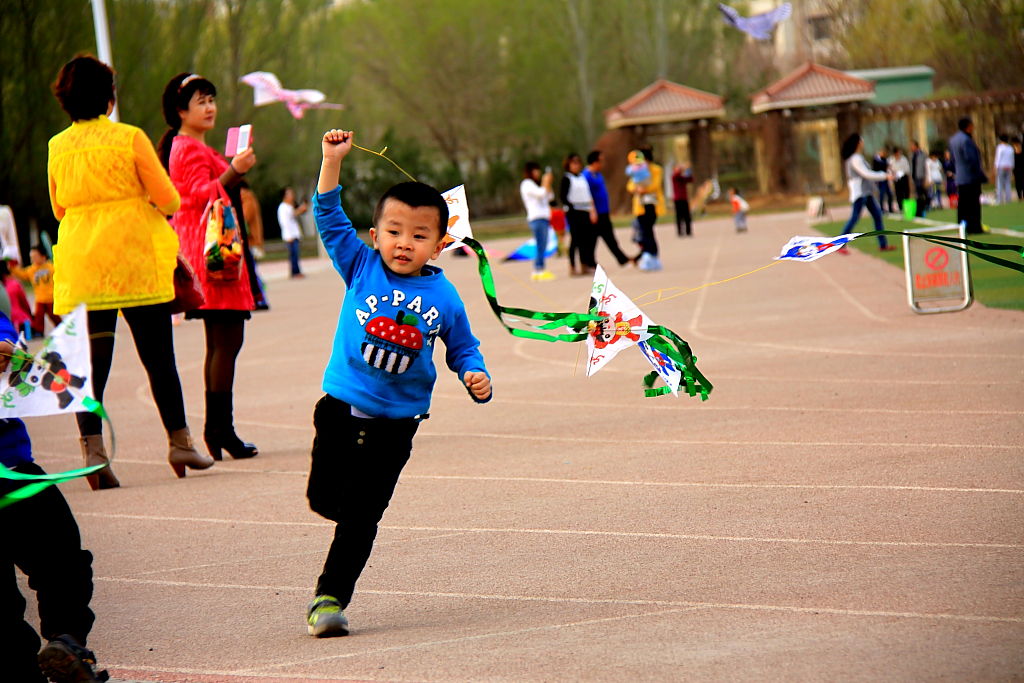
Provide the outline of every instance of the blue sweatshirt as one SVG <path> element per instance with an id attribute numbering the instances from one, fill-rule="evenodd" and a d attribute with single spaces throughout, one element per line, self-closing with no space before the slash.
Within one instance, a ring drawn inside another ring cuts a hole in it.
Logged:
<path id="1" fill-rule="evenodd" d="M 593 172 L 588 168 L 584 168 L 583 174 L 587 181 L 590 189 L 594 204 L 595 211 L 599 214 L 605 214 L 610 212 L 609 198 L 603 175 L 599 172 Z"/>
<path id="2" fill-rule="evenodd" d="M 405 276 L 393 273 L 384 263 L 379 253 L 360 239 L 341 206 L 341 187 L 314 197 L 314 217 L 326 249 L 347 287 L 335 335 L 332 353 L 324 375 L 323 391 L 371 416 L 395 419 L 408 418 L 427 413 L 436 376 L 433 360 L 434 343 L 439 338 L 445 343 L 447 366 L 461 379 L 466 371 L 487 372 L 477 339 L 472 334 L 463 303 L 454 287 L 437 267 L 425 266 L 420 276 Z"/>
<path id="3" fill-rule="evenodd" d="M 11 468 L 21 464 L 32 462 L 31 451 L 31 445 L 28 433 L 22 420 L 18 418 L 11 418 L 7 419 L 0 419 L 0 463 L 7 467 Z M 10 319 L 0 310 L 0 341 L 8 341 L 14 344 L 17 340 L 17 335 Z M 0 386 L 0 401 L 4 392 L 12 389 L 8 386 Z"/>

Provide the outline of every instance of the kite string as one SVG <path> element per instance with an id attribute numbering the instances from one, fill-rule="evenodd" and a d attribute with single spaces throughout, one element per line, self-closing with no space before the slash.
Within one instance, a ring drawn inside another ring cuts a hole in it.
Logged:
<path id="1" fill-rule="evenodd" d="M 387 150 L 387 145 L 380 152 L 370 149 L 369 149 L 353 143 L 353 147 L 373 155 L 381 157 L 390 163 L 412 181 L 416 181 L 417 179 L 406 171 L 393 160 L 384 154 Z"/>
<path id="2" fill-rule="evenodd" d="M 734 276 L 713 282 L 705 283 L 668 296 L 663 296 L 663 293 L 673 290 L 680 289 L 682 287 L 671 287 L 658 289 L 649 291 L 642 294 L 637 297 L 637 304 L 650 305 L 670 300 L 674 298 L 698 291 L 705 288 L 737 280 L 777 265 L 781 261 L 773 261 L 773 262 L 744 273 Z M 656 295 L 657 298 L 653 301 L 645 302 L 639 301 L 649 295 Z"/>

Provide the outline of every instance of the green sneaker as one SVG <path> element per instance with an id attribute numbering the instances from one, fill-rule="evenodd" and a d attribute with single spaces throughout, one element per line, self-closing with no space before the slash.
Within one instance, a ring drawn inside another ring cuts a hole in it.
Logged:
<path id="1" fill-rule="evenodd" d="M 339 602 L 335 597 L 328 595 L 318 595 L 309 606 L 307 615 L 308 633 L 318 638 L 342 636 L 348 635 L 349 631 L 348 621 Z"/>

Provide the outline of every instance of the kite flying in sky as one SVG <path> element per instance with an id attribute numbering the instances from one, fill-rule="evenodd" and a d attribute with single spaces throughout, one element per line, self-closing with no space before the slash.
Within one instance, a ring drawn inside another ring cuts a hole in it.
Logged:
<path id="1" fill-rule="evenodd" d="M 758 40 L 767 40 L 771 38 L 771 32 L 776 25 L 789 17 L 792 10 L 791 4 L 787 2 L 780 6 L 767 12 L 749 17 L 742 17 L 737 10 L 727 5 L 719 3 L 718 7 L 727 23 Z"/>
<path id="2" fill-rule="evenodd" d="M 284 102 L 295 119 L 301 119 L 307 109 L 317 108 L 326 109 L 344 109 L 344 105 L 325 102 L 326 97 L 322 91 L 311 89 L 290 90 L 282 87 L 280 81 L 274 73 L 258 71 L 244 75 L 240 80 L 254 88 L 254 106 L 262 106 L 277 102 Z"/>

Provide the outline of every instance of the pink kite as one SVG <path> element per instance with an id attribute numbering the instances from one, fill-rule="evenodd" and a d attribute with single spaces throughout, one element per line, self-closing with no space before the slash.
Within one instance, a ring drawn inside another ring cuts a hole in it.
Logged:
<path id="1" fill-rule="evenodd" d="M 301 119 L 306 109 L 344 109 L 344 105 L 325 102 L 326 97 L 322 91 L 311 89 L 291 90 L 283 88 L 275 74 L 268 72 L 257 71 L 245 75 L 239 80 L 254 88 L 254 106 L 262 106 L 277 102 L 284 102 L 295 119 Z"/>

